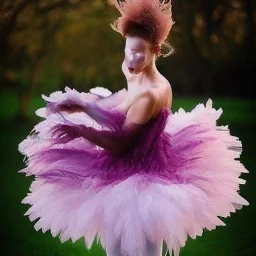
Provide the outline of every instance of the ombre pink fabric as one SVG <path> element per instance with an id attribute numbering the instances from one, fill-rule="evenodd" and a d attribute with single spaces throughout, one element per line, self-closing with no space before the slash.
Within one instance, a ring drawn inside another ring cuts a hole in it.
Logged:
<path id="1" fill-rule="evenodd" d="M 74 124 L 82 124 L 99 130 L 108 129 L 118 133 L 126 116 L 112 107 L 119 102 L 118 93 L 112 95 L 113 104 L 108 108 L 98 104 L 94 96 L 68 89 L 65 93 L 57 92 L 44 99 L 49 103 L 60 105 L 66 102 L 77 102 L 77 106 L 88 106 L 97 118 L 94 119 L 83 112 L 62 111 L 62 116 L 53 111 L 47 112 L 45 108 L 36 112 L 45 119 L 35 126 L 34 130 L 19 146 L 19 150 L 27 157 L 26 168 L 19 172 L 35 176 L 29 192 L 22 202 L 31 206 L 26 213 L 32 222 L 36 220 L 35 229 L 45 231 L 50 230 L 53 236 L 59 236 L 63 243 L 69 239 L 74 242 L 83 237 L 89 249 L 96 238 L 104 248 L 112 248 L 119 240 L 123 254 L 130 256 L 142 256 L 146 241 L 157 243 L 164 240 L 171 252 L 178 256 L 188 237 L 202 236 L 204 229 L 212 230 L 226 224 L 218 217 L 226 217 L 249 203 L 239 195 L 240 185 L 246 183 L 239 175 L 248 172 L 238 159 L 242 150 L 241 143 L 238 138 L 231 135 L 227 126 L 217 126 L 216 122 L 222 113 L 221 109 L 215 110 L 210 99 L 205 105 L 199 104 L 190 112 L 186 112 L 182 109 L 175 113 L 166 108 L 162 109 L 157 118 L 150 120 L 142 129 L 138 140 L 132 149 L 121 157 L 101 148 L 82 138 L 77 138 L 66 143 L 62 143 L 52 136 L 51 129 L 66 120 Z"/>

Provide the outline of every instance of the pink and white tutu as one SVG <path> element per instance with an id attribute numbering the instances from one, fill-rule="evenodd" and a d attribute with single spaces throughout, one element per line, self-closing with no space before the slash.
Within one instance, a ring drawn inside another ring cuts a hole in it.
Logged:
<path id="1" fill-rule="evenodd" d="M 136 145 L 126 154 L 118 156 L 95 145 L 82 137 L 63 143 L 52 136 L 51 129 L 66 119 L 72 124 L 83 124 L 99 130 L 107 129 L 119 133 L 126 116 L 113 108 L 118 102 L 118 92 L 111 96 L 112 106 L 107 108 L 97 104 L 93 93 L 81 93 L 67 88 L 65 93 L 57 92 L 43 98 L 48 102 L 57 104 L 71 98 L 81 104 L 87 104 L 98 118 L 92 118 L 84 112 L 64 112 L 60 115 L 55 113 L 47 113 L 47 108 L 40 109 L 36 113 L 45 119 L 35 126 L 33 132 L 19 145 L 19 149 L 27 158 L 27 167 L 19 172 L 35 176 L 29 192 L 22 202 L 31 206 L 26 213 L 32 221 L 36 220 L 35 229 L 45 231 L 50 230 L 53 236 L 59 235 L 62 243 L 71 238 L 73 242 L 84 237 L 86 245 L 89 249 L 96 238 L 106 249 L 113 247 L 119 241 L 124 256 L 141 256 L 146 242 L 159 243 L 165 241 L 170 252 L 177 256 L 189 236 L 195 238 L 202 235 L 204 229 L 212 230 L 219 226 L 225 225 L 219 217 L 227 217 L 241 207 L 249 204 L 239 193 L 239 187 L 246 182 L 239 175 L 248 172 L 238 159 L 242 150 L 241 143 L 238 138 L 231 135 L 227 126 L 217 126 L 216 122 L 222 113 L 221 109 L 215 110 L 210 99 L 205 105 L 199 104 L 190 112 L 186 112 L 182 109 L 175 113 L 164 107 L 158 117 L 149 121 L 142 129 Z"/>

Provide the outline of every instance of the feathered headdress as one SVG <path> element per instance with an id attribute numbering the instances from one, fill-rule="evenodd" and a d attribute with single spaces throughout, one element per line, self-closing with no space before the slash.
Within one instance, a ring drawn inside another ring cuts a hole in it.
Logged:
<path id="1" fill-rule="evenodd" d="M 152 42 L 153 43 L 162 43 L 167 37 L 173 24 L 171 6 L 171 0 L 116 0 L 115 5 L 121 14 L 121 16 L 110 25 L 116 31 L 122 34 L 124 37 L 128 34 L 132 34 L 139 35 Z"/>

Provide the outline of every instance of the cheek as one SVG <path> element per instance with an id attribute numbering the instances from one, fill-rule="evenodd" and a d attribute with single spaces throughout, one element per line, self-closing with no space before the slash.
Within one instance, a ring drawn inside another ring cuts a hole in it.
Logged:
<path id="1" fill-rule="evenodd" d="M 146 61 L 146 57 L 144 56 L 137 56 L 139 57 L 135 57 L 134 60 L 134 65 L 139 66 L 143 66 L 144 65 Z"/>
<path id="2" fill-rule="evenodd" d="M 137 54 L 131 55 L 133 54 L 127 54 L 126 52 L 125 57 L 125 61 L 127 66 L 130 67 L 134 68 L 138 70 L 140 70 L 144 68 L 147 65 L 148 61 L 148 56 L 145 54 Z"/>

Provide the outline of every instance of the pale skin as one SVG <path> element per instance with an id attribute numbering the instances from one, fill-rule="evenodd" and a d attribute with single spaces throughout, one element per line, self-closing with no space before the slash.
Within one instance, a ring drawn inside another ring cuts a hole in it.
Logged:
<path id="1" fill-rule="evenodd" d="M 126 121 L 124 126 L 131 126 L 135 123 L 141 125 L 145 124 L 149 120 L 156 117 L 163 107 L 171 108 L 172 102 L 172 91 L 169 82 L 160 73 L 157 69 L 155 63 L 155 59 L 160 50 L 160 45 L 153 45 L 138 37 L 127 37 L 125 49 L 125 58 L 122 65 L 123 72 L 127 80 L 128 90 L 122 102 L 114 108 L 126 114 Z M 149 256 L 158 256 L 162 255 L 162 241 L 158 241 L 157 243 L 152 243 L 146 240 L 146 243 L 143 254 Z M 117 243 L 113 248 L 107 248 L 107 256 L 123 256 L 121 249 L 120 243 Z"/>
<path id="2" fill-rule="evenodd" d="M 122 70 L 127 80 L 128 90 L 125 99 L 117 106 L 114 108 L 126 114 L 126 123 L 129 127 L 129 123 L 144 124 L 151 118 L 155 118 L 163 107 L 171 108 L 172 102 L 172 90 L 170 85 L 166 78 L 158 71 L 155 62 L 156 57 L 160 51 L 160 45 L 158 44 L 154 45 L 139 37 L 133 36 L 127 36 L 125 50 L 125 58 L 122 65 Z"/>
<path id="3" fill-rule="evenodd" d="M 136 143 L 137 135 L 144 124 L 145 124 L 151 119 L 155 119 L 163 107 L 171 108 L 172 102 L 172 92 L 170 84 L 164 76 L 160 74 L 156 67 L 155 60 L 160 51 L 160 45 L 151 43 L 139 37 L 133 36 L 126 36 L 125 57 L 122 65 L 122 69 L 127 81 L 128 90 L 123 89 L 119 94 L 121 103 L 114 107 L 117 110 L 126 115 L 125 121 L 122 128 L 124 132 L 122 137 L 114 135 L 110 132 L 104 130 L 100 131 L 80 125 L 81 126 L 70 125 L 60 125 L 55 127 L 55 133 L 66 134 L 69 140 L 78 137 L 83 137 L 97 145 L 116 154 L 121 155 L 126 152 Z M 77 106 L 75 102 L 70 109 L 70 104 L 64 104 L 59 106 L 59 110 L 74 111 L 84 111 L 93 118 L 93 114 L 84 106 Z M 115 95 L 115 94 L 106 99 L 100 100 L 95 99 L 98 105 L 106 107 Z"/>
<path id="4" fill-rule="evenodd" d="M 139 37 L 131 36 L 127 36 L 125 50 L 125 58 L 122 65 L 122 69 L 127 81 L 127 86 L 128 90 L 122 90 L 120 94 L 122 96 L 121 103 L 113 107 L 127 116 L 126 117 L 123 127 L 124 130 L 130 131 L 130 135 L 129 139 L 125 138 L 112 136 L 111 132 L 105 131 L 100 131 L 77 125 L 77 126 L 60 125 L 55 128 L 55 132 L 60 135 L 68 134 L 70 139 L 78 137 L 84 137 L 97 145 L 114 153 L 121 154 L 132 145 L 129 144 L 136 142 L 136 135 L 141 127 L 151 119 L 157 117 L 163 107 L 171 108 L 172 102 L 172 91 L 169 83 L 164 76 L 160 74 L 156 67 L 155 60 L 160 51 L 160 45 L 154 45 Z M 158 256 L 162 255 L 162 241 L 156 241 L 153 243 L 147 240 L 143 251 L 143 255 L 148 256 Z M 116 244 L 106 247 L 107 256 L 124 256 L 121 250 L 121 242 L 117 240 Z M 74 105 L 71 106 L 71 111 L 84 111 L 89 115 L 88 108 Z M 95 100 L 100 106 L 108 105 L 105 99 L 101 100 L 97 96 Z M 70 111 L 70 106 L 65 104 L 58 110 Z M 107 102 L 115 97 L 115 94 L 110 96 Z"/>

